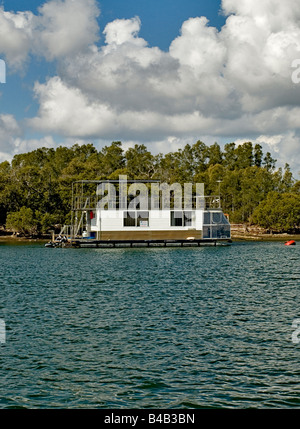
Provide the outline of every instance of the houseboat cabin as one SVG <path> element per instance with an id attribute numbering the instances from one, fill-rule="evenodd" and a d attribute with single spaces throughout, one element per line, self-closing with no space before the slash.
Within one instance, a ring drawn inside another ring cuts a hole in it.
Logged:
<path id="1" fill-rule="evenodd" d="M 141 181 L 127 181 L 126 176 L 120 176 L 119 181 L 81 181 L 73 183 L 72 200 L 72 224 L 69 230 L 71 243 L 76 246 L 97 246 L 125 244 L 131 245 L 136 244 L 167 244 L 174 243 L 187 244 L 214 243 L 212 244 L 231 242 L 231 236 L 229 220 L 224 214 L 222 210 L 219 196 L 204 196 L 203 184 L 186 184 L 181 190 L 181 185 L 175 184 L 171 186 L 155 180 Z"/>

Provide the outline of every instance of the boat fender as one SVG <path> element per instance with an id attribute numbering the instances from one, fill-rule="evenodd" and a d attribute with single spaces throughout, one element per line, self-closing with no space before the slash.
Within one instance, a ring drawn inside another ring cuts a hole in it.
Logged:
<path id="1" fill-rule="evenodd" d="M 285 243 L 286 246 L 294 245 L 297 243 L 293 240 L 290 240 L 286 242 Z"/>

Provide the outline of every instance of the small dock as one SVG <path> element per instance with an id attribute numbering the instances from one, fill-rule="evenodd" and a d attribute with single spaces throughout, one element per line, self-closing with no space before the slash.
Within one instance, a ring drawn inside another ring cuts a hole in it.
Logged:
<path id="1" fill-rule="evenodd" d="M 81 239 L 72 239 L 70 243 L 72 247 L 79 248 L 84 248 L 88 247 L 97 248 L 118 248 L 151 247 L 191 247 L 210 246 L 225 245 L 229 245 L 232 241 L 228 239 L 220 240 L 221 239 L 212 240 L 198 239 L 188 240 L 184 239 L 168 240 L 107 240 Z"/>

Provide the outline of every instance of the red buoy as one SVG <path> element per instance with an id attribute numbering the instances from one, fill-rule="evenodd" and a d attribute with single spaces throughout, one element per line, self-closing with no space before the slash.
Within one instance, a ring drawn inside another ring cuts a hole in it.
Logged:
<path id="1" fill-rule="evenodd" d="M 295 245 L 296 243 L 294 240 L 290 240 L 286 242 L 285 241 L 285 245 L 289 246 L 290 245 Z"/>

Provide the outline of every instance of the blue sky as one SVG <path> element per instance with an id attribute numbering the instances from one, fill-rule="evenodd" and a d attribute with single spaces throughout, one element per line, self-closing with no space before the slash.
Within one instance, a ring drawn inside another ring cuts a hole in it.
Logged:
<path id="1" fill-rule="evenodd" d="M 136 143 L 144 143 L 154 153 L 175 150 L 200 139 L 208 144 L 251 141 L 260 144 L 276 158 L 280 167 L 289 162 L 295 175 L 300 171 L 300 89 L 300 85 L 292 81 L 292 62 L 300 56 L 300 5 L 298 0 L 274 1 L 248 0 L 151 0 L 54 0 L 40 1 L 2 0 L 0 12 L 0 59 L 6 60 L 7 72 L 6 84 L 0 84 L 0 160 L 9 159 L 16 153 L 32 150 L 41 146 L 54 147 L 58 145 L 91 142 L 100 148 L 114 140 L 122 140 L 125 149 Z"/>
<path id="2" fill-rule="evenodd" d="M 128 19 L 138 16 L 142 23 L 139 35 L 147 41 L 150 46 L 157 46 L 164 51 L 168 50 L 171 42 L 179 35 L 181 26 L 184 21 L 192 17 L 205 16 L 209 19 L 211 25 L 221 28 L 225 22 L 225 18 L 221 12 L 219 0 L 210 0 L 209 2 L 202 0 L 154 0 L 150 2 L 146 0 L 102 0 L 98 1 L 101 13 L 98 19 L 100 31 L 99 45 L 103 44 L 104 40 L 102 32 L 106 25 L 116 19 Z M 8 67 L 7 72 L 8 77 L 6 86 L 1 88 L 3 95 L 0 111 L 13 114 L 18 120 L 22 120 L 25 115 L 32 114 L 38 109 L 38 104 L 32 96 L 32 89 L 36 80 L 42 81 L 50 75 L 55 73 L 56 63 L 50 63 L 41 58 L 33 58 L 24 65 L 24 70 L 21 76 Z M 5 11 L 21 12 L 30 11 L 37 15 L 39 7 L 46 1 L 36 0 L 2 0 L 1 4 Z M 28 131 L 28 136 L 33 137 L 40 134 Z"/>
<path id="3" fill-rule="evenodd" d="M 111 0 L 104 0 L 99 1 L 100 7 L 103 12 L 99 21 L 102 28 L 109 22 L 116 18 L 131 18 L 136 15 L 140 17 L 142 22 L 140 36 L 149 42 L 150 45 L 159 47 L 164 50 L 168 50 L 170 43 L 179 35 L 179 31 L 183 22 L 191 17 L 206 16 L 210 21 L 211 25 L 221 27 L 225 21 L 224 17 L 220 13 L 220 0 L 214 0 L 207 1 L 199 0 L 154 0 L 150 1 L 144 0 Z"/>
<path id="4" fill-rule="evenodd" d="M 101 10 L 101 15 L 99 19 L 100 28 L 104 28 L 107 23 L 112 21 L 117 18 L 122 19 L 128 19 L 137 15 L 141 18 L 142 24 L 140 35 L 153 46 L 158 46 L 162 49 L 167 50 L 171 42 L 179 33 L 182 22 L 192 17 L 205 16 L 209 19 L 210 24 L 219 28 L 224 25 L 225 19 L 222 15 L 220 5 L 220 0 L 211 0 L 209 1 L 199 0 L 104 0 L 99 0 L 99 6 Z M 36 14 L 39 6 L 45 2 L 38 0 L 2 0 L 1 3 L 7 11 L 25 11 L 30 10 Z"/>

